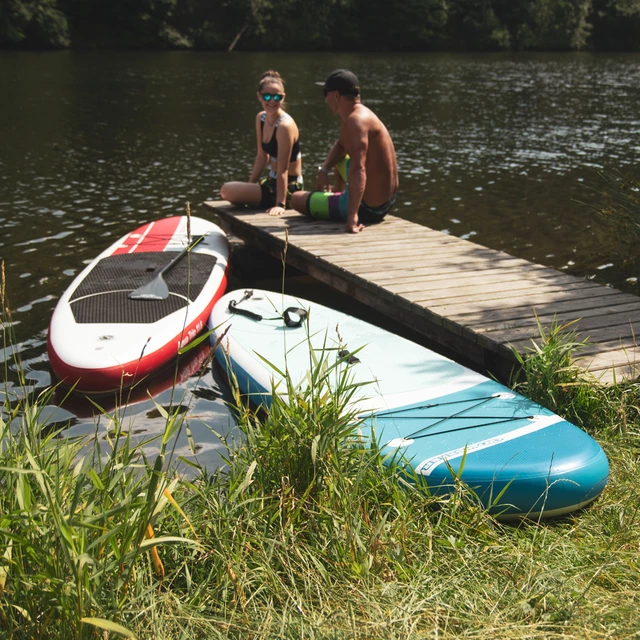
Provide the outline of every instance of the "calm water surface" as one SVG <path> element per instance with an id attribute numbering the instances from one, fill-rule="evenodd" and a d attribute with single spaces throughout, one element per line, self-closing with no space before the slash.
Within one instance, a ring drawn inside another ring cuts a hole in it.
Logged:
<path id="1" fill-rule="evenodd" d="M 602 186 L 597 173 L 632 169 L 639 161 L 640 56 L 633 54 L 609 55 L 573 54 L 474 55 L 392 54 L 388 55 L 163 53 L 0 53 L 0 255 L 4 260 L 18 350 L 36 391 L 50 384 L 46 352 L 46 328 L 57 299 L 85 263 L 133 227 L 153 218 L 183 213 L 189 201 L 194 215 L 209 216 L 200 203 L 216 196 L 219 185 L 227 179 L 246 179 L 254 158 L 255 83 L 262 70 L 276 67 L 287 80 L 288 107 L 300 127 L 305 167 L 311 169 L 322 161 L 337 131 L 337 121 L 328 113 L 316 82 L 340 65 L 354 69 L 361 80 L 364 101 L 387 123 L 398 152 L 401 184 L 396 215 L 531 260 L 638 294 L 639 253 L 587 206 L 596 200 L 589 188 Z M 153 390 L 160 405 L 183 407 L 201 464 L 216 465 L 222 448 L 211 430 L 233 435 L 233 422 L 224 403 L 225 381 L 207 365 L 199 372 L 198 355 L 182 369 L 177 396 L 157 383 Z M 76 399 L 58 408 L 59 398 L 48 407 L 51 423 L 72 420 L 72 434 L 109 428 L 103 416 L 93 416 L 90 407 Z M 119 411 L 141 438 L 157 432 L 163 423 L 154 404 L 143 394 Z M 320 286 L 303 279 L 297 284 L 300 295 L 326 299 L 329 293 Z M 235 261 L 233 285 L 242 287 L 256 277 Z M 188 458 L 195 456 L 185 428 L 178 443 L 178 453 Z"/>

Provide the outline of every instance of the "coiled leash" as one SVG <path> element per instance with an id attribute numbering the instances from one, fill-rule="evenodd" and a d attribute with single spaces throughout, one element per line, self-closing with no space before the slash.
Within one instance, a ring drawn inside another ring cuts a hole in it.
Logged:
<path id="1" fill-rule="evenodd" d="M 266 318 L 259 314 L 246 309 L 241 308 L 237 306 L 254 295 L 252 290 L 245 290 L 243 297 L 239 301 L 231 300 L 229 303 L 228 308 L 230 312 L 248 317 L 256 321 L 269 320 L 283 320 L 287 327 L 294 328 L 301 326 L 304 321 L 308 318 L 308 311 L 302 308 L 294 307 L 290 307 L 284 310 L 281 316 Z"/>

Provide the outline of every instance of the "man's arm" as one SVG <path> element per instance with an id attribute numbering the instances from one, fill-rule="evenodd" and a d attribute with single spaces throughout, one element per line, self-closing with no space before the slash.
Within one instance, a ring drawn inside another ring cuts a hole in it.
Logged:
<path id="1" fill-rule="evenodd" d="M 347 214 L 346 231 L 352 233 L 357 233 L 363 229 L 364 225 L 360 224 L 358 218 L 358 212 L 366 186 L 366 160 L 368 148 L 368 131 L 360 118 L 351 118 L 345 128 L 345 135 L 349 137 L 350 165 L 348 177 L 349 189 L 349 194 Z"/>
<path id="2" fill-rule="evenodd" d="M 334 144 L 328 154 L 325 160 L 321 165 L 322 169 L 318 173 L 316 181 L 316 190 L 323 190 L 329 187 L 330 183 L 329 177 L 332 169 L 345 157 L 346 151 L 339 138 Z"/>

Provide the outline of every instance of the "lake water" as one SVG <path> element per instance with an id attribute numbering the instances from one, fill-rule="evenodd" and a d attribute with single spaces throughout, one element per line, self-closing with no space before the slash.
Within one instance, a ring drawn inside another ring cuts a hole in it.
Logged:
<path id="1" fill-rule="evenodd" d="M 396 215 L 509 253 L 637 294 L 640 263 L 636 247 L 598 216 L 589 205 L 598 202 L 592 191 L 603 186 L 598 173 L 633 170 L 640 158 L 640 58 L 638 54 L 471 54 L 269 54 L 86 52 L 26 53 L 2 52 L 0 60 L 0 255 L 4 260 L 17 346 L 30 382 L 37 391 L 51 383 L 46 354 L 46 328 L 57 299 L 81 268 L 107 246 L 143 221 L 184 212 L 188 201 L 194 215 L 209 216 L 201 202 L 216 197 L 219 185 L 227 179 L 247 179 L 255 155 L 253 121 L 258 105 L 255 96 L 257 78 L 266 68 L 277 68 L 287 81 L 287 103 L 300 128 L 308 187 L 336 134 L 338 123 L 326 109 L 318 83 L 335 67 L 351 67 L 360 77 L 364 102 L 380 115 L 392 134 L 398 155 L 401 182 Z M 156 401 L 163 406 L 183 405 L 202 465 L 217 465 L 221 448 L 213 431 L 233 434 L 233 421 L 224 402 L 225 382 L 209 365 L 202 375 L 184 379 L 175 398 L 158 383 Z M 51 423 L 72 419 L 71 434 L 109 428 L 103 416 L 93 416 L 90 408 L 75 399 L 56 410 L 57 400 L 48 407 Z M 157 432 L 163 423 L 153 402 L 143 395 L 121 410 L 122 417 L 141 438 Z M 232 286 L 278 286 L 278 273 L 252 272 L 252 260 L 235 255 Z M 292 284 L 302 296 L 345 304 L 325 288 L 304 278 Z M 193 459 L 185 428 L 176 453 Z M 198 356 L 184 367 L 198 369 Z M 8 383 L 15 392 L 15 377 L 10 371 Z"/>

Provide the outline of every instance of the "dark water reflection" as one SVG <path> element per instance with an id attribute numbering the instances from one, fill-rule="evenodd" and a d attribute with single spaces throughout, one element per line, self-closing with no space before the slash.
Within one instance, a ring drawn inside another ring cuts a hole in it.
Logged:
<path id="1" fill-rule="evenodd" d="M 638 251 L 581 202 L 594 201 L 588 186 L 598 186 L 598 172 L 633 169 L 640 157 L 639 125 L 640 69 L 638 55 L 545 54 L 503 55 L 402 55 L 127 53 L 4 53 L 0 55 L 0 254 L 4 259 L 17 343 L 29 380 L 38 390 L 47 385 L 46 328 L 55 302 L 81 267 L 122 234 L 146 220 L 183 212 L 188 200 L 195 215 L 207 215 L 199 203 L 214 196 L 224 179 L 248 177 L 254 154 L 255 81 L 264 68 L 277 68 L 287 80 L 288 105 L 300 128 L 308 180 L 330 145 L 338 125 L 325 107 L 316 83 L 334 67 L 349 66 L 360 75 L 365 102 L 379 113 L 392 133 L 398 152 L 401 178 L 397 215 L 512 254 L 637 293 Z M 214 390 L 218 384 L 209 370 L 199 384 L 185 382 L 190 407 L 203 408 L 215 430 L 232 428 L 230 416 Z M 127 410 L 152 431 L 159 420 L 134 403 Z M 93 421 L 75 415 L 74 430 L 93 428 Z M 320 291 L 306 283 L 308 298 Z"/>

